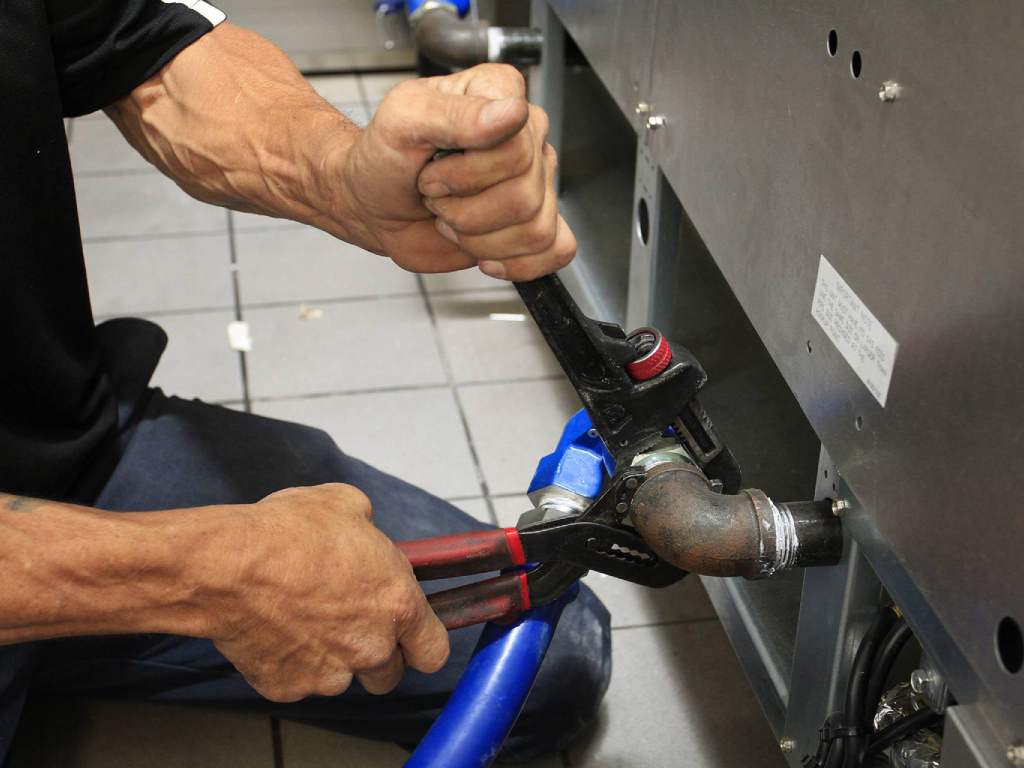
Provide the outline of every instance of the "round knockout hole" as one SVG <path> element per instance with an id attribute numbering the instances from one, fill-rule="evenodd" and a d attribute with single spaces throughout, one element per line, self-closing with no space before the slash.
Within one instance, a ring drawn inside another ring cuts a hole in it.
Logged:
<path id="1" fill-rule="evenodd" d="M 851 73 L 854 78 L 859 78 L 861 73 L 862 65 L 861 55 L 859 51 L 854 51 L 851 60 Z"/>
<path id="2" fill-rule="evenodd" d="M 827 51 L 830 56 L 835 56 L 838 48 L 838 42 L 837 33 L 834 29 L 829 32 L 827 40 Z"/>
<path id="3" fill-rule="evenodd" d="M 638 205 L 637 224 L 637 232 L 641 242 L 645 245 L 648 243 L 650 222 L 648 208 L 645 198 L 641 198 Z"/>
<path id="4" fill-rule="evenodd" d="M 855 425 L 857 430 L 861 430 L 863 427 L 863 420 L 862 418 L 859 414 L 855 419 Z"/>
<path id="5" fill-rule="evenodd" d="M 1019 624 L 1012 617 L 1006 616 L 999 622 L 996 634 L 996 649 L 999 660 L 1005 670 L 1011 674 L 1017 674 L 1024 665 L 1024 635 Z"/>

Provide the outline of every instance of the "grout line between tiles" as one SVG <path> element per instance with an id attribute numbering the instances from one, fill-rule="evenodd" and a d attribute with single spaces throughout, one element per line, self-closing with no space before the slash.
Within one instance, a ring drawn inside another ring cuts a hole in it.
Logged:
<path id="1" fill-rule="evenodd" d="M 292 395 L 252 397 L 252 403 L 263 403 L 284 402 L 307 399 L 372 394 L 384 394 L 413 391 L 444 389 L 449 387 L 448 383 L 440 382 L 440 383 L 417 385 L 405 385 L 390 387 L 363 389 L 341 390 Z"/>
<path id="2" fill-rule="evenodd" d="M 234 310 L 234 304 L 224 304 L 226 305 L 181 309 L 147 310 L 126 311 L 113 314 L 100 314 L 94 316 L 94 320 L 97 324 L 107 320 L 126 317 L 163 317 L 184 316 L 217 313 Z"/>
<path id="3" fill-rule="evenodd" d="M 304 393 L 288 395 L 275 395 L 250 398 L 253 403 L 267 403 L 331 397 L 391 393 L 449 388 L 456 390 L 460 388 L 469 388 L 524 383 L 533 383 L 559 379 L 561 375 L 546 375 L 548 376 L 490 381 L 467 382 L 455 384 L 447 382 L 413 385 L 402 385 L 390 387 L 381 387 Z M 517 494 L 490 494 L 493 499 Z M 458 402 L 458 392 L 454 393 Z"/>
<path id="4" fill-rule="evenodd" d="M 104 170 L 82 171 L 77 171 L 73 173 L 76 178 L 96 178 L 119 177 L 146 175 L 159 175 L 160 171 L 152 166 L 147 168 L 128 168 Z"/>
<path id="5" fill-rule="evenodd" d="M 245 309 L 269 309 L 293 306 L 299 307 L 304 304 L 317 306 L 350 303 L 367 302 L 394 299 L 410 299 L 419 297 L 419 291 L 402 291 L 400 292 L 319 299 L 293 299 L 281 301 L 263 302 L 250 302 L 245 304 Z"/>
<path id="6" fill-rule="evenodd" d="M 227 220 L 230 264 L 235 317 L 237 321 L 242 321 L 243 317 L 240 290 L 237 254 L 232 211 L 226 210 Z M 238 352 L 245 413 L 252 413 L 252 408 L 247 367 L 247 355 L 245 351 L 239 350 Z"/>
<path id="7" fill-rule="evenodd" d="M 123 242 L 142 242 L 156 240 L 179 239 L 193 237 L 206 237 L 225 234 L 225 230 L 221 228 L 216 229 L 187 231 L 165 232 L 145 234 L 94 236 L 82 237 L 83 244 Z"/>
<path id="8" fill-rule="evenodd" d="M 370 110 L 368 97 L 362 77 L 362 74 L 358 73 L 356 75 L 356 84 L 362 100 L 362 106 L 372 118 L 372 111 Z"/>
<path id="9" fill-rule="evenodd" d="M 283 748 L 282 743 L 280 723 L 279 719 L 271 716 L 270 721 L 272 745 L 274 768 L 284 768 Z"/>
<path id="10" fill-rule="evenodd" d="M 494 505 L 490 498 L 489 488 L 480 461 L 479 454 L 474 443 L 468 421 L 459 392 L 453 381 L 452 371 L 441 336 L 436 317 L 425 287 L 425 282 L 421 274 L 416 277 L 422 299 L 428 315 L 449 388 L 454 398 L 459 416 L 466 438 L 471 458 L 484 499 L 490 521 L 495 526 L 499 525 Z"/>

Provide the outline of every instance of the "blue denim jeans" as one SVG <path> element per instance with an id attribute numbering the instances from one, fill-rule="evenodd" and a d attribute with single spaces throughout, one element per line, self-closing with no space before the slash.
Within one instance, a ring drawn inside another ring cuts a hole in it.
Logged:
<path id="1" fill-rule="evenodd" d="M 341 452 L 327 434 L 317 429 L 166 396 L 158 390 L 138 387 L 138 376 L 131 397 L 122 397 L 122 433 L 93 471 L 103 478 L 89 491 L 96 507 L 114 511 L 147 511 L 256 501 L 282 488 L 334 482 L 348 483 L 361 489 L 373 503 L 375 524 L 391 539 L 398 541 L 485 527 L 446 502 Z M 478 639 L 480 626 L 450 632 L 451 657 L 444 669 L 430 676 L 408 669 L 397 689 L 385 696 L 368 695 L 357 683 L 338 697 L 313 697 L 290 704 L 270 703 L 253 690 L 208 640 L 166 635 L 130 635 L 59 639 L 0 648 L 0 764 L 8 751 L 26 697 L 51 695 L 175 703 L 267 714 L 300 721 L 359 736 L 414 746 L 428 729 L 454 687 Z M 567 745 L 594 717 L 611 675 L 609 613 L 589 589 L 583 587 L 578 598 L 565 611 L 531 696 L 498 760 L 508 762 L 524 761 Z M 427 592 L 448 588 L 461 580 L 424 583 Z"/>

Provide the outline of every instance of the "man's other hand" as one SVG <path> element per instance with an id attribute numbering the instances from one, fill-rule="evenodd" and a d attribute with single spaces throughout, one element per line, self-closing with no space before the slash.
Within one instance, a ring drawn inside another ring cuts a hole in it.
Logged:
<path id="1" fill-rule="evenodd" d="M 313 695 L 333 696 L 347 690 L 354 676 L 369 693 L 385 694 L 398 684 L 406 665 L 429 674 L 445 664 L 449 650 L 446 631 L 429 606 L 406 558 L 372 523 L 371 503 L 359 489 L 341 483 L 280 491 L 251 506 L 240 508 L 245 529 L 238 543 L 240 566 L 231 568 L 225 593 L 214 604 L 212 640 L 257 691 L 271 700 L 289 702 Z"/>
<path id="2" fill-rule="evenodd" d="M 362 223 L 354 239 L 371 250 L 386 254 L 402 267 L 417 272 L 451 271 L 477 265 L 489 276 L 518 281 L 541 276 L 564 266 L 574 257 L 577 243 L 558 211 L 554 185 L 556 155 L 547 143 L 548 121 L 544 111 L 527 103 L 523 78 L 512 66 L 487 64 L 449 76 L 406 81 L 394 88 L 380 105 L 372 122 L 349 148 L 327 157 L 321 177 L 323 199 L 346 199 L 345 218 Z M 431 159 L 440 148 L 465 150 L 431 163 Z"/>

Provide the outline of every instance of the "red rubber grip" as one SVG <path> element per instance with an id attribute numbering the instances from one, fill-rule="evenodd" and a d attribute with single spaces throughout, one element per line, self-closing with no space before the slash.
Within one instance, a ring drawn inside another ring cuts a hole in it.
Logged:
<path id="1" fill-rule="evenodd" d="M 511 622 L 529 608 L 530 604 L 525 572 L 513 572 L 441 592 L 428 595 L 428 602 L 447 630 L 452 630 L 488 621 L 502 623 Z"/>
<path id="2" fill-rule="evenodd" d="M 633 379 L 640 381 L 651 379 L 663 371 L 670 364 L 672 357 L 671 348 L 663 336 L 659 336 L 660 342 L 657 348 L 645 355 L 639 360 L 626 364 L 626 370 Z"/>
<path id="3" fill-rule="evenodd" d="M 515 528 L 507 529 L 471 531 L 444 536 L 395 543 L 409 560 L 418 579 L 429 580 L 494 571 L 521 565 L 525 562 L 523 549 Z"/>

